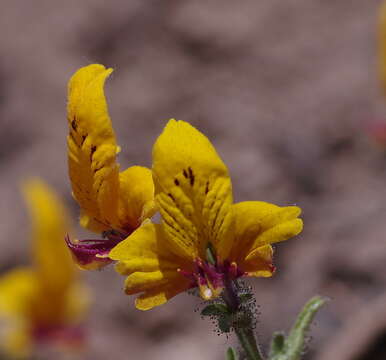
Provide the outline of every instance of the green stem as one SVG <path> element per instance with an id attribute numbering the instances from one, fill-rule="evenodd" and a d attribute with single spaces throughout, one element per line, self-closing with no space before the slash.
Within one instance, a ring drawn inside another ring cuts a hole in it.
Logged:
<path id="1" fill-rule="evenodd" d="M 247 356 L 248 360 L 263 360 L 263 357 L 259 348 L 257 344 L 252 325 L 252 320 L 248 314 L 245 314 L 245 319 L 249 319 L 247 324 L 243 324 L 242 326 L 234 326 L 235 332 L 239 341 Z M 233 280 L 226 279 L 224 291 L 222 296 L 225 302 L 231 313 L 235 314 L 240 311 L 240 303 L 237 288 Z"/>
<path id="2" fill-rule="evenodd" d="M 255 337 L 253 333 L 250 329 L 246 330 L 247 329 L 235 329 L 235 331 L 239 341 L 247 356 L 248 360 L 262 360 L 262 357 L 258 348 L 257 345 Z"/>

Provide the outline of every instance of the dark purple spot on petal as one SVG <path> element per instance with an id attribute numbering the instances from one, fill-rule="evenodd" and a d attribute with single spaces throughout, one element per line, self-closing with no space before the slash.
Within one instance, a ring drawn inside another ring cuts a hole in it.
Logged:
<path id="1" fill-rule="evenodd" d="M 189 173 L 190 185 L 192 186 L 194 185 L 195 177 L 191 168 L 190 166 L 188 169 Z"/>
<path id="2" fill-rule="evenodd" d="M 75 119 L 74 118 L 71 122 L 71 126 L 74 131 L 78 130 L 77 129 L 77 123 Z"/>

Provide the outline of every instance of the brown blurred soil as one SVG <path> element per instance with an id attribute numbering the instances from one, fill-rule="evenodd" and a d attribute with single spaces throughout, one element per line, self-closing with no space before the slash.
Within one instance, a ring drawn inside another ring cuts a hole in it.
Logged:
<path id="1" fill-rule="evenodd" d="M 65 116 L 66 81 L 77 68 L 94 61 L 116 68 L 106 88 L 113 123 L 122 149 L 120 160 L 122 168 L 135 164 L 150 165 L 152 145 L 169 117 L 187 120 L 209 136 L 231 171 L 236 200 L 262 200 L 284 205 L 296 203 L 303 208 L 305 230 L 299 238 L 277 245 L 276 252 L 277 274 L 271 279 L 250 280 L 260 305 L 259 332 L 261 342 L 266 345 L 273 330 L 288 329 L 295 315 L 305 301 L 316 293 L 330 297 L 331 301 L 317 316 L 306 356 L 307 360 L 382 360 L 385 352 L 386 216 L 386 153 L 369 139 L 365 128 L 370 121 L 386 119 L 386 101 L 381 95 L 376 70 L 376 20 L 379 1 L 371 0 L 334 1 L 310 0 L 231 1 L 227 0 L 158 1 L 152 0 L 18 1 L 2 0 L 0 15 L 0 216 L 1 234 L 0 271 L 28 261 L 29 227 L 24 205 L 19 193 L 19 183 L 29 176 L 41 176 L 57 189 L 71 207 L 75 221 L 79 209 L 71 198 L 66 165 L 65 139 L 67 131 Z M 225 347 L 235 340 L 216 336 L 213 326 L 193 312 L 200 300 L 188 295 L 179 296 L 163 307 L 143 313 L 134 309 L 133 300 L 122 293 L 123 280 L 111 268 L 101 272 L 84 274 L 96 294 L 90 317 L 90 349 L 85 359 L 223 359 Z"/>

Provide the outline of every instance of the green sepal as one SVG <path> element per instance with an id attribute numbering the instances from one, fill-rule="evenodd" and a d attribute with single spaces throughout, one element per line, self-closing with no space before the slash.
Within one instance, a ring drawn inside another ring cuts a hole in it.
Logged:
<path id="1" fill-rule="evenodd" d="M 307 302 L 299 314 L 295 323 L 291 329 L 288 336 L 285 338 L 283 334 L 275 333 L 272 340 L 271 345 L 269 360 L 300 360 L 304 348 L 305 338 L 309 329 L 310 325 L 319 309 L 326 303 L 327 299 L 319 296 L 315 296 Z"/>
<path id="2" fill-rule="evenodd" d="M 239 300 L 241 303 L 245 303 L 252 299 L 253 299 L 253 294 L 249 293 L 247 293 L 239 295 Z"/>
<path id="3" fill-rule="evenodd" d="M 218 325 L 220 330 L 224 333 L 229 333 L 231 329 L 232 323 L 232 318 L 231 316 L 227 314 L 223 314 L 223 315 L 218 317 Z"/>
<path id="4" fill-rule="evenodd" d="M 238 360 L 238 357 L 236 351 L 231 347 L 230 346 L 227 350 L 226 355 L 226 360 Z"/>
<path id="5" fill-rule="evenodd" d="M 223 304 L 217 303 L 219 304 L 212 304 L 208 305 L 201 311 L 201 315 L 204 316 L 221 316 L 225 314 L 229 315 L 229 311 L 227 307 Z"/>

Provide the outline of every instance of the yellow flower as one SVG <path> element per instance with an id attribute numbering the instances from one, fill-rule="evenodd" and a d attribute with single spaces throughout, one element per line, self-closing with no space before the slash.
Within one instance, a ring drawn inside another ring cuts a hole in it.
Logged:
<path id="1" fill-rule="evenodd" d="M 161 213 L 162 224 L 154 224 L 149 221 L 139 228 L 110 252 L 110 258 L 119 261 L 115 269 L 127 277 L 125 287 L 127 294 L 142 293 L 136 300 L 136 308 L 146 310 L 164 303 L 172 297 L 187 289 L 198 286 L 201 296 L 206 300 L 215 298 L 221 294 L 225 282 L 243 276 L 269 277 L 273 274 L 272 256 L 273 250 L 271 244 L 285 240 L 300 233 L 303 225 L 299 217 L 301 210 L 297 206 L 281 207 L 260 201 L 252 201 L 233 204 L 231 182 L 227 168 L 208 139 L 197 130 L 186 122 L 170 120 L 163 132 L 155 143 L 153 150 L 153 176 L 155 187 L 155 199 Z"/>
<path id="2" fill-rule="evenodd" d="M 72 242 L 67 238 L 68 245 L 72 251 L 75 259 L 82 268 L 93 269 L 99 268 L 111 262 L 107 255 L 113 247 L 139 227 L 143 220 L 154 215 L 154 187 L 150 170 L 144 167 L 136 166 L 130 167 L 121 173 L 116 158 L 120 149 L 117 143 L 108 112 L 107 105 L 103 89 L 105 80 L 113 70 L 98 64 L 92 64 L 78 70 L 71 78 L 68 85 L 68 112 L 67 116 L 69 125 L 68 146 L 68 158 L 69 172 L 74 197 L 81 208 L 80 225 L 92 231 L 102 233 L 105 239 L 93 240 L 76 240 Z"/>
<path id="3" fill-rule="evenodd" d="M 0 277 L 0 322 L 2 326 L 2 339 L 3 350 L 9 354 L 20 357 L 27 356 L 34 346 L 39 343 L 74 344 L 82 340 L 82 330 L 80 323 L 87 304 L 87 293 L 77 280 L 77 272 L 63 239 L 69 228 L 67 214 L 64 208 L 51 189 L 38 180 L 32 180 L 24 185 L 24 192 L 32 219 L 33 245 L 33 263 L 31 267 L 15 268 Z"/>

